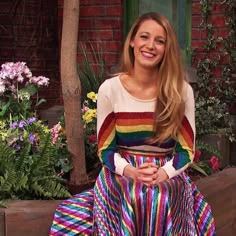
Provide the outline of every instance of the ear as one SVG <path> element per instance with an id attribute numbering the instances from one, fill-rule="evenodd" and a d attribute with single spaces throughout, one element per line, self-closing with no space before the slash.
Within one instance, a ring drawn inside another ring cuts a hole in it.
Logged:
<path id="1" fill-rule="evenodd" d="M 133 49 L 134 45 L 134 42 L 132 41 L 131 40 L 130 45 Z"/>

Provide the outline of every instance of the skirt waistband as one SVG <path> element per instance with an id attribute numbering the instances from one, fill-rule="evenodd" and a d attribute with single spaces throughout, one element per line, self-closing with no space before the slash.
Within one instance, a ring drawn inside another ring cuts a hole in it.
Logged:
<path id="1" fill-rule="evenodd" d="M 150 158 L 165 158 L 172 155 L 170 154 L 172 153 L 143 153 L 135 151 L 129 150 L 120 149 L 120 153 L 122 156 L 125 155 L 140 156 L 144 156 Z"/>

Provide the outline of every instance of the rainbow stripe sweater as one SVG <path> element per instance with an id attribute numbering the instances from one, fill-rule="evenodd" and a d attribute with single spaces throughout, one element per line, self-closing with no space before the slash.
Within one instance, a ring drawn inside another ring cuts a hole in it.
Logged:
<path id="1" fill-rule="evenodd" d="M 181 173 L 186 169 L 193 159 L 194 150 L 195 130 L 194 105 L 194 98 L 191 86 L 187 83 L 185 83 L 185 114 L 182 127 L 178 134 L 178 141 L 172 139 L 160 145 L 147 144 L 146 140 L 153 136 L 153 118 L 156 99 L 148 100 L 141 100 L 132 96 L 123 86 L 118 75 L 114 77 L 106 80 L 100 87 L 98 92 L 97 109 L 97 125 L 98 147 L 98 155 L 103 165 L 105 165 L 109 170 L 122 176 L 125 167 L 129 163 L 120 155 L 120 150 L 126 150 L 130 152 L 149 156 L 170 155 L 173 157 L 161 168 L 164 168 L 170 179 L 171 178 Z"/>

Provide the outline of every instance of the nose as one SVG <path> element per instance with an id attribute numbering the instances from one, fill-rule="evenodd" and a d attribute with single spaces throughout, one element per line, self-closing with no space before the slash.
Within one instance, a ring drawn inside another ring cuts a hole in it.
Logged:
<path id="1" fill-rule="evenodd" d="M 154 47 L 154 40 L 152 39 L 150 39 L 147 44 L 147 46 L 149 49 L 153 49 Z"/>

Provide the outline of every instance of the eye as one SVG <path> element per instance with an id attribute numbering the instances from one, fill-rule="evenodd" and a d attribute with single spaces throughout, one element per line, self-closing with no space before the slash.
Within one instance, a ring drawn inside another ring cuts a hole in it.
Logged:
<path id="1" fill-rule="evenodd" d="M 159 44 L 165 44 L 165 40 L 163 39 L 157 38 L 155 41 Z"/>
<path id="2" fill-rule="evenodd" d="M 148 37 L 147 35 L 140 35 L 140 38 L 145 39 L 149 38 Z"/>

